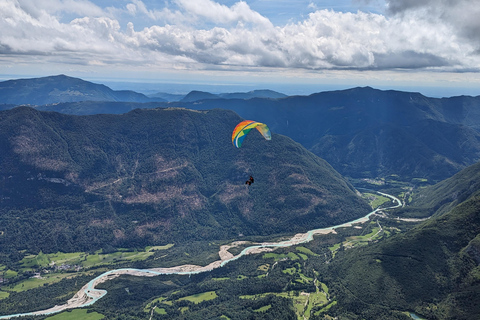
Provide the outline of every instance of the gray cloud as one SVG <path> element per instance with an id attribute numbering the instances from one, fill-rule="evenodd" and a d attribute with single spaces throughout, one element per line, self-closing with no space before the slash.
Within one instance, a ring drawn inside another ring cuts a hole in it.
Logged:
<path id="1" fill-rule="evenodd" d="M 432 54 L 426 53 L 422 53 L 411 51 L 404 51 L 402 52 L 389 53 L 383 54 L 375 54 L 375 63 L 373 67 L 376 69 L 413 69 L 451 66 L 452 63 L 441 57 Z"/>
<path id="2" fill-rule="evenodd" d="M 449 26 L 455 30 L 456 34 L 470 41 L 474 41 L 478 47 L 480 44 L 480 13 L 480 0 L 387 0 L 388 14 L 406 17 L 413 16 L 418 19 L 431 20 L 438 24 L 444 24 Z"/>
<path id="3" fill-rule="evenodd" d="M 178 9 L 150 10 L 141 0 L 132 0 L 122 8 L 101 9 L 88 1 L 60 0 L 44 0 L 41 7 L 39 2 L 31 0 L 4 0 L 0 12 L 0 54 L 7 54 L 12 61 L 28 54 L 39 59 L 44 56 L 64 63 L 94 65 L 144 65 L 163 68 L 215 68 L 252 67 L 318 69 L 418 69 L 457 70 L 474 68 L 480 64 L 478 50 L 480 25 L 472 12 L 480 11 L 480 6 L 472 8 L 463 20 L 461 15 L 466 12 L 469 1 L 461 0 L 452 5 L 451 0 L 439 0 L 437 8 L 433 6 L 434 0 L 391 0 L 387 3 L 390 16 L 362 12 L 354 13 L 344 13 L 327 10 L 319 10 L 312 13 L 302 21 L 281 26 L 275 26 L 265 17 L 251 9 L 246 2 L 239 2 L 229 7 L 210 0 L 175 0 Z M 114 14 L 141 15 L 158 23 L 136 31 L 133 23 L 121 26 Z M 77 12 L 77 17 L 68 22 L 61 22 L 61 12 Z M 170 21 L 163 24 L 158 21 Z"/>

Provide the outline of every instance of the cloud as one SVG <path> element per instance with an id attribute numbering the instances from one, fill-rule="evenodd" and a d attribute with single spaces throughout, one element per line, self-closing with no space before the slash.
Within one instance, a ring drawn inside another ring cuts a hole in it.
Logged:
<path id="1" fill-rule="evenodd" d="M 220 24 L 235 24 L 240 22 L 244 22 L 259 26 L 270 27 L 272 26 L 271 22 L 266 18 L 251 9 L 246 2 L 242 1 L 235 3 L 232 7 L 228 7 L 210 0 L 197 0 L 193 1 L 189 0 L 176 0 L 175 2 L 187 12 L 193 16 L 205 18 L 210 22 Z"/>
<path id="2" fill-rule="evenodd" d="M 478 19 L 480 12 L 480 0 L 389 0 L 387 3 L 387 10 L 389 14 L 399 16 L 414 16 L 420 19 L 429 20 L 436 24 L 440 24 L 447 25 L 454 29 L 458 35 L 468 40 L 473 41 L 480 46 L 480 19 Z"/>
<path id="3" fill-rule="evenodd" d="M 459 0 L 455 6 L 451 0 L 439 0 L 443 6 L 438 8 L 433 5 L 433 0 L 414 1 L 402 0 L 389 0 L 388 5 L 388 15 L 361 12 L 353 13 L 343 13 L 330 10 L 317 10 L 301 21 L 276 27 L 265 17 L 250 8 L 246 2 L 240 1 L 229 7 L 210 0 L 175 0 L 162 9 L 151 9 L 141 0 L 132 0 L 123 7 L 103 9 L 88 1 L 60 0 L 44 0 L 41 6 L 34 0 L 5 0 L 0 3 L 0 54 L 12 61 L 26 61 L 28 55 L 33 59 L 55 60 L 60 62 L 102 65 L 139 65 L 168 68 L 222 69 L 255 68 L 289 68 L 314 70 L 327 69 L 353 69 L 364 70 L 405 69 L 470 70 L 479 66 L 479 24 L 470 13 L 462 20 L 461 15 L 467 11 L 467 0 Z M 120 24 L 120 14 L 132 18 L 145 17 L 152 21 L 149 26 L 136 30 L 134 23 Z M 63 21 L 65 13 L 77 15 L 73 20 Z M 476 6 L 471 12 L 477 12 Z"/>

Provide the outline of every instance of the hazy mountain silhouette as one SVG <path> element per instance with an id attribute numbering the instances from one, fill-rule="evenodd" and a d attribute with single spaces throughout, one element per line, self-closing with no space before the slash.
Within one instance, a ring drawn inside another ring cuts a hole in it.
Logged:
<path id="1" fill-rule="evenodd" d="M 102 84 L 97 84 L 80 79 L 61 75 L 40 78 L 11 80 L 0 82 L 0 103 L 20 105 L 41 105 L 65 102 L 90 101 L 116 101 L 137 102 L 160 101 L 166 101 L 158 98 L 150 98 L 142 94 L 132 91 L 125 90 L 119 91 L 115 91 Z"/>

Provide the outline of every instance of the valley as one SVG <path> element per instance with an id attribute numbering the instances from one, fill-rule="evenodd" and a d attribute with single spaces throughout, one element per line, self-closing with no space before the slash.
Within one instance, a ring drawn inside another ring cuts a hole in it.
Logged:
<path id="1" fill-rule="evenodd" d="M 37 79 L 2 83 L 0 121 L 0 318 L 22 317 L 31 320 L 106 319 L 130 320 L 143 319 L 238 319 L 338 320 L 381 319 L 404 320 L 415 318 L 446 320 L 476 318 L 480 313 L 480 306 L 468 302 L 480 300 L 480 168 L 479 97 L 429 98 L 415 92 L 385 91 L 365 87 L 300 96 L 287 96 L 266 90 L 220 95 L 193 91 L 185 97 L 168 97 L 169 102 L 126 91 L 114 91 L 106 87 L 63 75 Z M 232 128 L 246 118 L 268 123 L 273 139 L 266 141 L 254 129 L 239 149 L 231 143 Z M 255 184 L 245 185 L 245 179 L 254 175 Z"/>
<path id="2" fill-rule="evenodd" d="M 65 304 L 55 306 L 46 310 L 10 315 L 0 316 L 0 319 L 8 319 L 17 317 L 49 315 L 67 310 L 90 306 L 107 294 L 107 290 L 95 289 L 101 284 L 121 276 L 151 277 L 161 275 L 190 275 L 211 271 L 244 256 L 264 253 L 266 259 L 273 259 L 278 262 L 286 259 L 299 260 L 307 260 L 310 255 L 317 255 L 310 250 L 299 245 L 313 241 L 314 236 L 326 235 L 330 233 L 336 233 L 336 229 L 351 227 L 361 229 L 360 225 L 366 223 L 381 210 L 387 210 L 396 208 L 402 205 L 401 201 L 394 196 L 379 192 L 377 198 L 371 193 L 364 195 L 372 200 L 372 204 L 378 208 L 366 216 L 347 223 L 322 229 L 315 229 L 303 234 L 298 234 L 290 239 L 277 242 L 270 242 L 254 243 L 243 241 L 236 241 L 220 247 L 219 254 L 220 259 L 205 266 L 191 264 L 165 268 L 137 269 L 125 268 L 107 271 L 97 276 L 85 285 Z M 96 252 L 93 256 L 87 253 L 55 254 L 41 254 L 34 256 L 27 256 L 20 262 L 22 266 L 21 272 L 29 271 L 35 273 L 33 277 L 19 282 L 14 286 L 10 285 L 4 292 L 27 292 L 31 289 L 60 281 L 65 277 L 74 278 L 80 275 L 85 276 L 92 276 L 92 272 L 79 270 L 84 269 L 93 269 L 97 272 L 117 264 L 128 262 L 147 260 L 156 251 L 167 251 L 174 246 L 170 244 L 165 246 L 147 247 L 143 252 L 135 252 L 121 251 L 113 253 Z M 328 288 L 323 284 L 300 273 L 300 279 L 314 284 L 317 292 L 311 293 L 302 292 L 299 296 L 293 292 L 280 294 L 279 296 L 293 299 L 299 318 L 308 319 L 313 306 L 324 305 L 323 311 L 329 310 Z M 369 234 L 349 237 L 342 243 L 338 243 L 329 248 L 333 258 L 339 247 L 351 248 L 382 238 L 379 234 L 384 232 L 379 223 L 372 220 L 370 224 L 377 224 L 379 228 L 374 227 Z M 295 246 L 298 252 L 286 255 L 271 253 L 267 253 L 279 248 L 285 248 Z M 239 254 L 233 255 L 228 251 L 238 246 L 246 246 Z M 282 270 L 286 274 L 296 274 L 296 268 Z M 156 310 L 152 302 L 145 307 L 145 311 Z M 241 299 L 256 299 L 258 295 L 250 296 L 240 296 Z M 200 301 L 194 301 L 195 305 L 204 300 L 200 293 Z M 164 313 L 164 309 L 159 308 L 156 312 Z M 270 270 L 269 264 L 266 269 L 262 267 L 264 272 Z M 179 300 L 190 300 L 189 296 Z M 385 206 L 389 201 L 393 204 Z M 270 295 L 266 292 L 263 297 Z"/>

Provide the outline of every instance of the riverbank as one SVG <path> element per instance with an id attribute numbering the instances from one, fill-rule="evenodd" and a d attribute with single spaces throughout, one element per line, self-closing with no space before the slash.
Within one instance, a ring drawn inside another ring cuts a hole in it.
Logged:
<path id="1" fill-rule="evenodd" d="M 312 230 L 305 233 L 300 233 L 295 235 L 289 240 L 277 242 L 266 242 L 255 244 L 244 249 L 237 255 L 235 256 L 227 250 L 245 244 L 243 241 L 235 241 L 228 245 L 221 246 L 219 252 L 220 260 L 215 261 L 205 266 L 191 265 L 184 265 L 167 268 L 137 269 L 129 268 L 112 270 L 104 273 L 95 278 L 82 287 L 76 294 L 63 305 L 58 305 L 48 309 L 34 312 L 0 316 L 0 319 L 9 319 L 17 317 L 43 315 L 48 315 L 60 312 L 65 310 L 85 307 L 93 304 L 107 294 L 106 290 L 95 289 L 98 285 L 122 275 L 143 276 L 150 276 L 174 274 L 181 275 L 188 275 L 211 271 L 216 268 L 222 267 L 226 264 L 236 260 L 245 255 L 255 254 L 272 251 L 277 248 L 284 247 L 293 246 L 312 241 L 315 235 L 322 235 L 331 233 L 335 233 L 337 228 L 349 227 L 369 221 L 369 217 L 381 210 L 392 209 L 401 206 L 402 202 L 396 197 L 384 193 L 378 192 L 382 195 L 388 197 L 398 204 L 387 208 L 377 209 L 363 217 L 355 220 L 330 227 Z"/>

